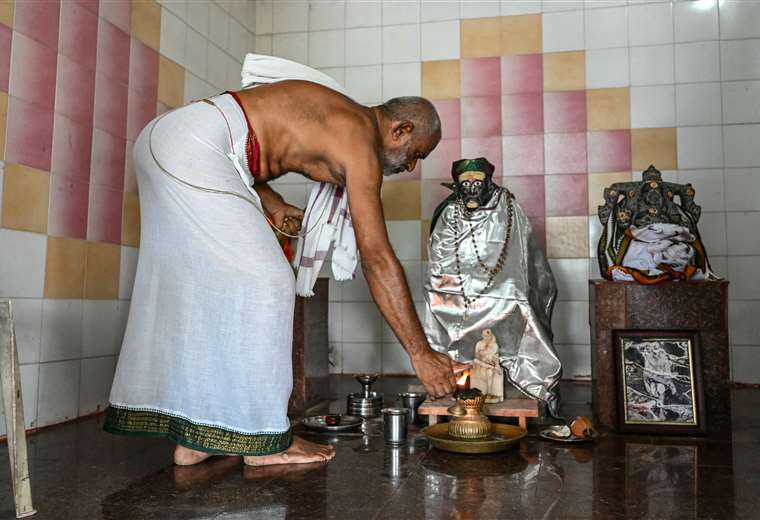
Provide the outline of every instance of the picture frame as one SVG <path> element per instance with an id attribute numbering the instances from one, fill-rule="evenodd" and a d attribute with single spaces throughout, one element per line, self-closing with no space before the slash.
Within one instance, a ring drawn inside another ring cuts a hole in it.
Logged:
<path id="1" fill-rule="evenodd" d="M 613 334 L 613 344 L 615 353 L 618 430 L 623 433 L 689 435 L 705 435 L 707 431 L 701 372 L 700 337 L 698 330 L 615 330 Z"/>

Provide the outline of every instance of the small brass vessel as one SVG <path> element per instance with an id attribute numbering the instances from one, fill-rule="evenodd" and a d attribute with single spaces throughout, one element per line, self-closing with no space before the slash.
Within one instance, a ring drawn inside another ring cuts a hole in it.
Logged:
<path id="1" fill-rule="evenodd" d="M 451 438 L 466 440 L 478 440 L 486 438 L 490 435 L 492 428 L 492 424 L 486 416 L 482 413 L 485 397 L 480 391 L 476 389 L 463 391 L 457 398 L 457 403 L 447 410 L 453 417 L 448 424 L 448 431 Z"/>

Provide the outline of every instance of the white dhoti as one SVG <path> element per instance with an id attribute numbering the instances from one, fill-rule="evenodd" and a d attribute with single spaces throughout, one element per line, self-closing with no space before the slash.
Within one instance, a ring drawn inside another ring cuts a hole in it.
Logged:
<path id="1" fill-rule="evenodd" d="M 229 93 L 211 99 L 225 115 L 212 105 L 198 101 L 156 119 L 144 129 L 134 145 L 134 163 L 138 180 L 141 214 L 141 245 L 128 323 L 111 394 L 105 430 L 115 433 L 164 436 L 190 448 L 211 452 L 259 455 L 282 451 L 291 444 L 287 406 L 292 387 L 292 327 L 295 292 L 294 275 L 268 223 L 258 208 L 260 203 L 243 182 L 253 183 L 246 159 L 245 141 L 248 131 L 244 112 Z M 167 175 L 155 161 L 184 182 L 210 189 L 237 193 L 241 198 L 192 188 Z M 237 172 L 230 157 L 231 139 L 244 171 Z"/>

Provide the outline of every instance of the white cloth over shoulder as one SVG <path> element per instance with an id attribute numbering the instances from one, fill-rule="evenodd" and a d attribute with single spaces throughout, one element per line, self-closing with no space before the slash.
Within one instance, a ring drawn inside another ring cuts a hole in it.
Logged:
<path id="1" fill-rule="evenodd" d="M 302 231 L 303 235 L 299 241 L 293 267 L 297 268 L 296 293 L 301 296 L 312 296 L 314 285 L 331 246 L 334 248 L 332 256 L 332 271 L 337 280 L 353 279 L 357 263 L 357 247 L 349 210 L 346 190 L 342 187 L 326 183 L 320 183 L 313 187 L 307 206 Z M 245 59 L 241 74 L 243 88 L 251 88 L 264 84 L 268 84 L 288 80 L 299 80 L 313 82 L 334 90 L 349 97 L 345 89 L 333 79 L 321 72 L 305 65 L 281 58 L 248 53 Z"/>

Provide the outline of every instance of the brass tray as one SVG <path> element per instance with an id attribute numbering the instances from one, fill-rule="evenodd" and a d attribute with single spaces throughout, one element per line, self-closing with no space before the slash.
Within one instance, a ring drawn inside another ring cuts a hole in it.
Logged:
<path id="1" fill-rule="evenodd" d="M 515 445 L 527 434 L 526 430 L 517 426 L 494 423 L 491 435 L 487 438 L 479 440 L 463 440 L 450 437 L 448 433 L 448 423 L 440 423 L 423 428 L 422 432 L 437 449 L 458 453 L 469 453 L 473 454 L 492 453 L 506 450 Z"/>

